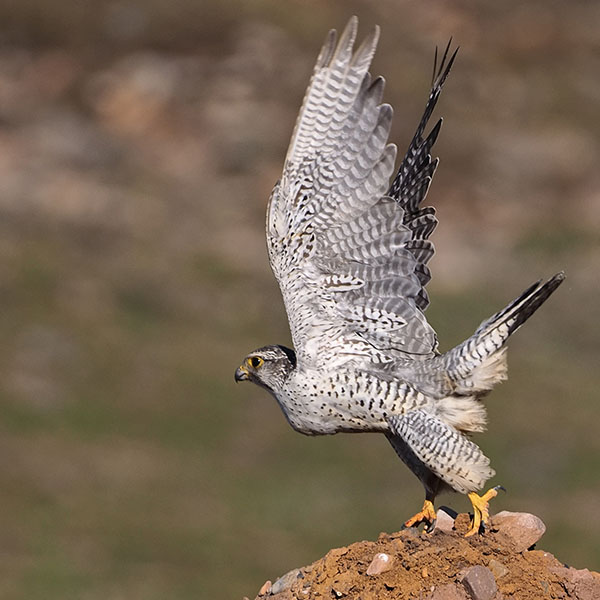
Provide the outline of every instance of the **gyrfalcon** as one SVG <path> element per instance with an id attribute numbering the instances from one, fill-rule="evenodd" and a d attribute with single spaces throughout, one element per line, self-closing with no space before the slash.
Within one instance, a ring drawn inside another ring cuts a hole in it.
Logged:
<path id="1" fill-rule="evenodd" d="M 497 487 L 480 496 L 476 493 L 494 473 L 487 458 L 469 436 L 485 429 L 486 413 L 482 398 L 499 382 L 507 378 L 506 341 L 531 316 L 565 279 L 561 271 L 545 283 L 534 283 L 504 309 L 482 323 L 472 336 L 448 352 L 439 353 L 436 334 L 423 315 L 429 301 L 425 287 L 431 277 L 427 264 L 435 251 L 429 239 L 437 224 L 434 207 L 421 207 L 439 160 L 431 158 L 431 150 L 441 128 L 441 118 L 426 136 L 425 130 L 456 56 L 449 43 L 434 74 L 434 79 L 422 119 L 393 180 L 396 146 L 387 142 L 393 115 L 391 105 L 381 103 L 384 86 L 383 77 L 372 78 L 368 71 L 380 33 L 377 27 L 354 52 L 358 20 L 353 16 L 337 42 L 336 30 L 330 31 L 320 53 L 294 129 L 281 176 L 273 190 L 267 208 L 266 233 L 270 264 L 280 287 L 289 320 L 294 350 L 276 344 L 252 351 L 235 373 L 235 381 L 250 380 L 272 393 L 293 429 L 309 436 L 343 432 L 382 432 L 398 455 L 422 482 L 426 493 L 423 509 L 405 523 L 408 527 L 425 521 L 430 528 L 435 519 L 434 498 L 446 488 L 469 495 L 475 515 L 467 536 L 475 533 L 489 521 L 488 500 L 496 494 Z"/>

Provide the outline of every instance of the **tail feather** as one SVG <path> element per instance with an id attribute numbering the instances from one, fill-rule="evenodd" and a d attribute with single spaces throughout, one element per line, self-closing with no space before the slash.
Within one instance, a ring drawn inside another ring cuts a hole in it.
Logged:
<path id="1" fill-rule="evenodd" d="M 505 344 L 509 337 L 540 307 L 565 279 L 564 272 L 559 272 L 544 284 L 539 281 L 531 286 L 505 308 L 482 323 L 472 336 L 441 357 L 447 374 L 454 385 L 454 392 L 461 394 L 483 393 L 489 391 L 497 383 L 505 379 L 507 370 Z"/>

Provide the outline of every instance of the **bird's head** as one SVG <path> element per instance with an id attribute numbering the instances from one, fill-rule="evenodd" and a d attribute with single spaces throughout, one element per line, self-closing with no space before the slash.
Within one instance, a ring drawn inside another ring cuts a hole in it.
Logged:
<path id="1" fill-rule="evenodd" d="M 281 345 L 274 345 L 260 348 L 250 353 L 244 360 L 242 364 L 235 372 L 235 381 L 250 381 L 265 388 L 272 393 L 277 393 L 296 366 L 296 356 L 294 351 Z"/>

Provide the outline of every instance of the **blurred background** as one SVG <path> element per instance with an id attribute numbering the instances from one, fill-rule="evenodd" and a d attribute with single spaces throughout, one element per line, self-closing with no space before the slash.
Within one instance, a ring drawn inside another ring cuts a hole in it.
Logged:
<path id="1" fill-rule="evenodd" d="M 428 95 L 434 49 L 452 37 L 462 48 L 437 110 L 446 120 L 436 151 L 442 160 L 428 199 L 439 213 L 428 316 L 447 350 L 534 280 L 566 269 L 568 281 L 511 342 L 509 380 L 489 397 L 490 432 L 477 438 L 509 492 L 495 500 L 492 509 L 532 511 L 549 526 L 541 546 L 571 566 L 600 569 L 600 370 L 600 170 L 600 4 L 591 2 L 361 1 L 195 0 L 17 0 L 0 3 L 0 423 L 0 597 L 20 599 L 180 599 L 252 596 L 264 581 L 317 559 L 329 549 L 396 529 L 422 505 L 422 488 L 381 436 L 358 435 L 308 439 L 290 430 L 272 399 L 255 386 L 234 384 L 233 372 L 247 352 L 266 343 L 290 343 L 286 315 L 267 262 L 264 239 L 264 207 L 281 165 L 307 81 L 328 28 L 342 28 L 351 14 L 358 14 L 362 38 L 376 22 L 384 27 L 373 71 L 387 76 L 386 100 L 396 108 L 392 137 L 402 151 L 408 145 Z M 461 512 L 470 506 L 462 496 L 440 498 Z"/>

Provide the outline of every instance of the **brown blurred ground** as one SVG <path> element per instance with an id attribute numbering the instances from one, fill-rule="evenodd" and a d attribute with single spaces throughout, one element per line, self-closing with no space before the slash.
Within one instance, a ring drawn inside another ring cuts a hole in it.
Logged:
<path id="1" fill-rule="evenodd" d="M 496 501 L 499 508 L 535 511 L 549 525 L 544 547 L 569 564 L 598 569 L 600 562 L 599 402 L 600 126 L 600 4 L 587 2 L 308 2 L 127 1 L 93 2 L 27 0 L 0 5 L 0 289 L 1 309 L 0 596 L 8 598 L 165 598 L 239 597 L 272 574 L 312 561 L 328 549 L 393 529 L 421 504 L 421 487 L 380 438 L 365 436 L 307 439 L 289 430 L 275 405 L 258 389 L 233 385 L 233 371 L 247 351 L 268 342 L 288 342 L 287 320 L 265 257 L 263 234 L 265 201 L 278 174 L 304 88 L 325 32 L 357 13 L 363 35 L 376 21 L 384 27 L 374 70 L 388 78 L 386 100 L 396 108 L 393 140 L 405 148 L 416 125 L 428 91 L 433 50 L 453 35 L 462 50 L 439 107 L 446 120 L 437 149 L 442 161 L 428 200 L 439 209 L 429 315 L 446 350 L 533 280 L 565 268 L 569 280 L 511 343 L 510 380 L 489 398 L 490 431 L 479 439 L 509 493 Z M 465 510 L 463 498 L 451 497 L 444 502 Z"/>

